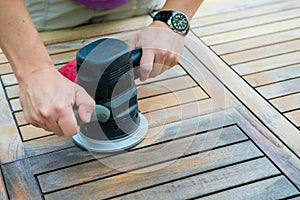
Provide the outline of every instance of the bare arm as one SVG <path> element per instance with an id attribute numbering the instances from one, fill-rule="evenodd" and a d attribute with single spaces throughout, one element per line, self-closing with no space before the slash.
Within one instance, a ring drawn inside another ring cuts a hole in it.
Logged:
<path id="1" fill-rule="evenodd" d="M 24 1 L 18 0 L 0 0 L 0 46 L 8 59 L 18 80 L 20 89 L 20 101 L 24 112 L 25 120 L 35 126 L 43 128 L 48 131 L 52 131 L 59 135 L 63 135 L 70 136 L 78 132 L 78 128 L 76 120 L 73 113 L 73 105 L 77 104 L 79 114 L 82 120 L 87 122 L 94 107 L 94 101 L 82 88 L 66 79 L 57 72 L 44 46 L 25 6 Z"/>

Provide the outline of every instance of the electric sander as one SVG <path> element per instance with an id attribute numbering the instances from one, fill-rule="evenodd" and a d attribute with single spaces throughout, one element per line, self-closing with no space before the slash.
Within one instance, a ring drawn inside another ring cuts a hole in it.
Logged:
<path id="1" fill-rule="evenodd" d="M 127 43 L 120 40 L 108 38 L 98 40 L 87 45 L 82 48 L 77 52 L 76 59 L 77 84 L 83 87 L 91 97 L 93 97 L 96 103 L 96 108 L 92 116 L 91 122 L 87 123 L 79 123 L 80 127 L 80 131 L 73 137 L 73 141 L 81 147 L 90 151 L 101 152 L 111 152 L 118 151 L 130 148 L 142 141 L 148 130 L 148 123 L 145 117 L 138 111 L 137 90 L 134 80 L 136 75 L 135 72 L 135 67 L 139 66 L 140 59 L 142 55 L 142 50 L 138 49 L 131 51 Z"/>

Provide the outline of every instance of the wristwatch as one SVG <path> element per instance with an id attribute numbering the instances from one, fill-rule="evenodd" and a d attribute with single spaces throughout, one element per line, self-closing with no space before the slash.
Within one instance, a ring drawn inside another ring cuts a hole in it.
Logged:
<path id="1" fill-rule="evenodd" d="M 153 17 L 153 21 L 160 21 L 164 22 L 174 31 L 184 36 L 188 34 L 190 27 L 189 19 L 188 18 L 184 13 L 177 11 L 163 10 L 165 11 L 160 11 Z"/>

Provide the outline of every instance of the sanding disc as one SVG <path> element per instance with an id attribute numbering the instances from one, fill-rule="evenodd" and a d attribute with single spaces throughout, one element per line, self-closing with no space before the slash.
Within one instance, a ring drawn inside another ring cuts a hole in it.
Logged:
<path id="1" fill-rule="evenodd" d="M 148 129 L 148 123 L 145 117 L 140 113 L 139 112 L 140 123 L 139 128 L 132 133 L 125 137 L 119 139 L 109 140 L 97 140 L 89 138 L 84 135 L 80 132 L 74 136 L 72 138 L 75 143 L 82 148 L 86 149 L 90 151 L 99 152 L 113 152 L 120 151 L 131 148 L 141 142 L 145 137 L 147 133 Z"/>

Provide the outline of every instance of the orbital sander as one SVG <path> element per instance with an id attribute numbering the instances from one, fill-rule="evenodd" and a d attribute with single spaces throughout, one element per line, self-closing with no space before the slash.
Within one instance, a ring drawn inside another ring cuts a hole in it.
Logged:
<path id="1" fill-rule="evenodd" d="M 78 51 L 76 57 L 76 79 L 77 83 L 84 88 L 91 97 L 93 97 L 96 103 L 96 108 L 92 115 L 91 122 L 87 123 L 80 123 L 80 131 L 73 137 L 73 141 L 81 147 L 90 151 L 101 152 L 111 152 L 118 151 L 130 148 L 142 141 L 147 133 L 148 129 L 148 123 L 145 117 L 138 111 L 137 90 L 134 80 L 136 76 L 135 68 L 139 65 L 140 59 L 142 55 L 142 50 L 138 49 L 131 51 L 127 43 L 120 40 L 109 38 L 105 38 L 93 42 L 85 46 Z M 75 110 L 75 116 L 80 121 L 78 114 Z"/>

